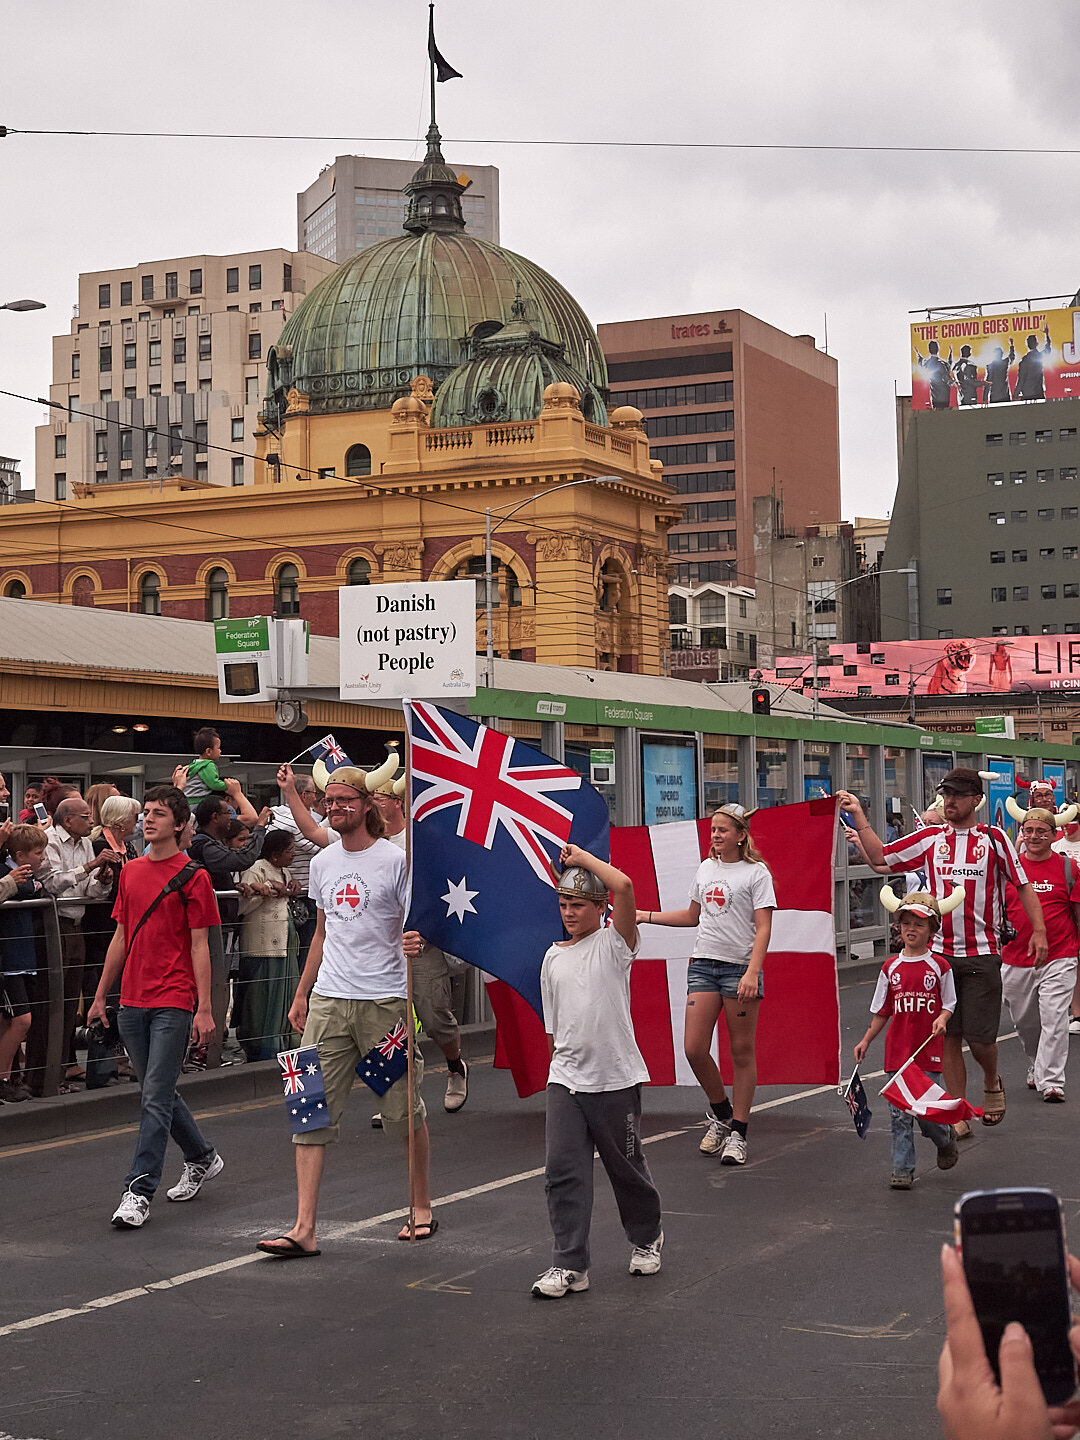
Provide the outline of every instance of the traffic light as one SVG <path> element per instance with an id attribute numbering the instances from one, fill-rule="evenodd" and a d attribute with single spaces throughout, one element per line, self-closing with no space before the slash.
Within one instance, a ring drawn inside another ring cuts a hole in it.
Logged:
<path id="1" fill-rule="evenodd" d="M 752 713 L 759 715 L 769 715 L 771 711 L 771 693 L 768 688 L 761 687 L 752 690 Z"/>

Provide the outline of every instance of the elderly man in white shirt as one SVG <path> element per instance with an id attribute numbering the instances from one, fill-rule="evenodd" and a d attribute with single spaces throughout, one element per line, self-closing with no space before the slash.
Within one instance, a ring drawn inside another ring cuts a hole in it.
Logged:
<path id="1" fill-rule="evenodd" d="M 58 899 L 104 900 L 109 896 L 114 866 L 124 858 L 111 850 L 104 850 L 96 857 L 89 837 L 93 822 L 88 804 L 78 795 L 66 797 L 57 807 L 46 845 L 46 869 L 41 878 L 46 892 Z M 64 1009 L 63 1054 L 66 1062 L 71 1060 L 71 1046 L 81 993 L 86 946 L 81 928 L 86 904 L 69 904 L 58 907 L 64 974 Z M 69 1073 L 66 1079 L 81 1078 Z"/>

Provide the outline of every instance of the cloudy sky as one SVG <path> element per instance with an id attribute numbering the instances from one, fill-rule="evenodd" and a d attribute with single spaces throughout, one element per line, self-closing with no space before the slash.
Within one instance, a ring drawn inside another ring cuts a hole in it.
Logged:
<path id="1" fill-rule="evenodd" d="M 548 0 L 540 7 L 480 0 L 439 0 L 436 32 L 442 52 L 466 77 L 439 87 L 439 118 L 451 164 L 493 163 L 501 167 L 503 243 L 528 255 L 563 281 L 595 322 L 738 306 L 789 332 L 825 335 L 839 362 L 845 516 L 886 513 L 895 488 L 894 389 L 908 389 L 907 312 L 913 308 L 1063 294 L 1080 288 L 1075 208 L 1080 155 L 956 155 L 691 149 L 674 142 L 1051 147 L 1080 146 L 1076 0 L 875 3 L 871 0 L 621 0 Z M 0 123 L 18 129 L 266 133 L 340 138 L 270 142 L 14 135 L 0 141 L 4 231 L 0 302 L 28 295 L 48 303 L 40 314 L 0 313 L 0 388 L 35 396 L 48 392 L 51 334 L 68 331 L 78 272 L 179 255 L 295 245 L 295 197 L 337 153 L 416 155 L 408 144 L 375 144 L 376 137 L 420 137 L 426 125 L 425 0 L 308 0 L 304 7 L 278 0 L 191 0 L 183 7 L 106 0 L 97 7 L 57 0 L 47 8 L 5 5 L 5 71 Z M 20 457 L 28 483 L 40 407 L 0 397 L 0 452 Z M 673 142 L 671 149 L 495 144 L 494 140 Z"/>

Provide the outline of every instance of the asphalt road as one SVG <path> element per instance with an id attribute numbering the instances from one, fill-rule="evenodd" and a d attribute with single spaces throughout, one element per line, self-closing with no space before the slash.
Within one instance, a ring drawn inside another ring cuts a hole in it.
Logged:
<path id="1" fill-rule="evenodd" d="M 1001 1046 L 1010 1110 L 1002 1128 L 976 1131 L 953 1172 L 937 1172 L 931 1143 L 918 1139 L 919 1182 L 911 1193 L 890 1192 L 887 1105 L 878 1099 L 869 1137 L 860 1143 L 836 1092 L 762 1091 L 750 1132 L 750 1164 L 736 1171 L 698 1154 L 702 1108 L 696 1091 L 669 1089 L 645 1092 L 647 1153 L 664 1201 L 666 1242 L 660 1275 L 634 1279 L 607 1182 L 598 1172 L 590 1291 L 554 1302 L 531 1299 L 530 1282 L 551 1260 L 543 1188 L 543 1096 L 519 1102 L 507 1074 L 476 1063 L 468 1107 L 452 1118 L 441 1111 L 442 1075 L 428 1074 L 438 1235 L 412 1247 L 395 1241 L 406 1186 L 400 1148 L 368 1128 L 368 1093 L 357 1087 L 342 1141 L 330 1155 L 322 1199 L 321 1258 L 288 1264 L 254 1257 L 253 1244 L 290 1224 L 294 1202 L 292 1159 L 279 1100 L 207 1112 L 203 1128 L 226 1160 L 226 1170 L 191 1204 L 155 1203 L 150 1223 L 139 1232 L 115 1232 L 108 1223 L 131 1155 L 131 1130 L 0 1151 L 0 1374 L 0 1440 L 143 1440 L 194 1435 L 246 1440 L 419 1437 L 530 1440 L 551 1437 L 836 1437 L 840 1440 L 936 1436 L 935 1369 L 942 1331 L 936 1252 L 950 1233 L 952 1203 L 963 1190 L 1005 1184 L 1048 1184 L 1066 1198 L 1067 1224 L 1080 1236 L 1080 1171 L 1071 1105 L 1048 1107 L 1026 1092 L 1018 1040 Z M 861 1034 L 872 986 L 861 983 L 843 993 L 846 1044 Z M 180 1170 L 175 1150 L 167 1160 L 166 1186 Z"/>

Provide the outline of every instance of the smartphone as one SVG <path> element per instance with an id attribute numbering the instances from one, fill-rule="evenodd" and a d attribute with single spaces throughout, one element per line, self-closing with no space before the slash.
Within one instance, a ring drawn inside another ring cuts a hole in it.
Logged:
<path id="1" fill-rule="evenodd" d="M 48 813 L 45 807 L 41 802 L 36 802 L 33 808 L 35 815 L 40 824 L 45 824 L 49 818 Z"/>
<path id="2" fill-rule="evenodd" d="M 1005 1188 L 962 1194 L 954 1210 L 955 1236 L 989 1361 L 999 1382 L 998 1352 L 1003 1330 L 1010 1321 L 1022 1323 L 1032 1342 L 1036 1368 L 1047 1404 L 1063 1404 L 1076 1389 L 1076 1368 L 1068 1337 L 1071 1319 L 1064 1226 L 1060 1203 L 1051 1191 L 1044 1189 Z"/>
<path id="3" fill-rule="evenodd" d="M 9 817 L 10 811 L 8 805 L 0 803 L 0 823 L 5 822 Z"/>

